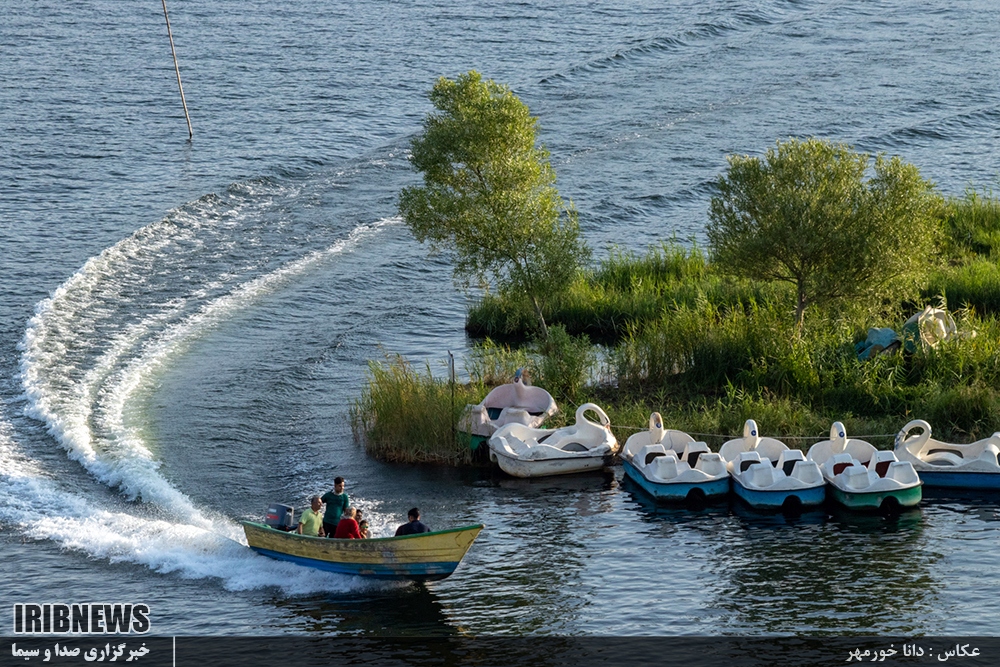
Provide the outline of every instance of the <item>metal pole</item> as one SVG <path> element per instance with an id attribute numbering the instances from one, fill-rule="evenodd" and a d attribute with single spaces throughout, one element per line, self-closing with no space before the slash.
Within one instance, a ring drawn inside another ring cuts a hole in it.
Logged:
<path id="1" fill-rule="evenodd" d="M 449 370 L 451 394 L 451 411 L 452 417 L 451 421 L 453 440 L 453 446 L 457 444 L 457 437 L 454 418 L 455 412 L 455 369 L 454 356 L 452 352 L 448 350 L 449 364 Z"/>
<path id="2" fill-rule="evenodd" d="M 189 132 L 189 140 L 193 138 L 193 130 L 185 98 L 173 39 L 166 4 L 166 0 L 162 0 L 162 5 L 168 33 L 179 89 L 185 116 Z"/>

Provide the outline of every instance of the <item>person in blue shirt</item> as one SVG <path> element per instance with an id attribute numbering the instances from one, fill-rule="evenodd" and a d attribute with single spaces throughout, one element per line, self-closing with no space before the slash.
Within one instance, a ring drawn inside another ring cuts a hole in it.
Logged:
<path id="1" fill-rule="evenodd" d="M 409 510 L 408 515 L 409 522 L 398 527 L 395 533 L 396 536 L 410 535 L 414 534 L 430 532 L 430 530 L 426 525 L 419 521 L 420 515 L 419 509 L 415 507 Z"/>

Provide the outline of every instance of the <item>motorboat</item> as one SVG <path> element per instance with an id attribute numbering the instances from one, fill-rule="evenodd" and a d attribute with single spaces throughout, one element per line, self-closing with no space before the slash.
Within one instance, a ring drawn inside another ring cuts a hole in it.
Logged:
<path id="1" fill-rule="evenodd" d="M 706 442 L 697 441 L 688 434 L 678 430 L 664 428 L 661 413 L 653 412 L 650 417 L 648 430 L 635 433 L 627 439 L 621 454 L 625 474 L 643 490 L 658 500 L 677 501 L 690 500 L 694 501 L 725 497 L 729 491 L 729 475 L 725 462 L 719 454 L 711 452 Z"/>
<path id="2" fill-rule="evenodd" d="M 265 556 L 327 571 L 372 578 L 402 580 L 432 580 L 443 579 L 453 573 L 484 526 L 480 524 L 445 530 L 395 537 L 360 539 L 334 539 L 301 535 L 263 524 L 245 521 L 242 523 L 249 548 Z"/>
<path id="3" fill-rule="evenodd" d="M 539 428 L 546 419 L 557 412 L 558 408 L 552 396 L 542 388 L 531 386 L 524 383 L 523 369 L 517 369 L 512 382 L 496 387 L 477 405 L 467 405 L 458 423 L 458 430 L 468 435 L 473 449 L 484 443 L 500 428 L 508 424 L 515 423 L 531 428 Z"/>
<path id="4" fill-rule="evenodd" d="M 751 419 L 745 422 L 742 438 L 727 441 L 720 449 L 720 454 L 726 465 L 733 482 L 734 493 L 753 508 L 770 510 L 799 508 L 820 505 L 825 500 L 826 484 L 818 465 L 806 459 L 802 451 L 790 448 L 782 442 L 774 438 L 760 436 L 756 422 Z"/>
<path id="5" fill-rule="evenodd" d="M 1000 431 L 990 437 L 970 444 L 957 444 L 945 443 L 931 438 L 931 427 L 926 421 L 917 419 L 907 423 L 896 437 L 894 450 L 898 460 L 910 462 L 926 486 L 968 489 L 1000 489 Z M 920 429 L 918 433 L 910 435 L 913 429 Z"/>
<path id="6" fill-rule="evenodd" d="M 892 451 L 878 450 L 868 442 L 847 437 L 844 425 L 840 422 L 836 422 L 831 426 L 830 439 L 816 443 L 809 450 L 807 458 L 819 465 L 836 501 L 850 509 L 865 510 L 890 509 L 896 507 L 912 507 L 918 504 L 922 498 L 921 480 L 911 462 L 898 460 Z"/>
<path id="7" fill-rule="evenodd" d="M 618 451 L 618 443 L 610 428 L 610 421 L 604 410 L 592 403 L 585 403 L 575 411 L 576 422 L 572 425 L 556 429 L 539 429 L 516 423 L 509 423 L 497 430 L 488 441 L 491 460 L 497 462 L 503 471 L 515 477 L 538 477 L 583 472 L 602 468 L 606 463 L 606 459 Z M 597 414 L 598 422 L 589 421 L 586 416 L 589 411 Z"/>

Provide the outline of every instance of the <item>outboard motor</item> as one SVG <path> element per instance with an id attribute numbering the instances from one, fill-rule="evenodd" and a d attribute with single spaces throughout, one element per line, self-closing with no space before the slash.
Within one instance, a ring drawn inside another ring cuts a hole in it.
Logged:
<path id="1" fill-rule="evenodd" d="M 295 528 L 294 517 L 294 508 L 289 505 L 274 503 L 268 507 L 265 519 L 265 524 L 278 530 L 289 531 Z"/>

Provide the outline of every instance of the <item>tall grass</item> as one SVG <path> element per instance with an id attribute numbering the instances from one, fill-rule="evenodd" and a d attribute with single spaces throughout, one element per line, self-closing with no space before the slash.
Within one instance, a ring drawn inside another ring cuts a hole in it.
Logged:
<path id="1" fill-rule="evenodd" d="M 924 292 L 927 297 L 943 295 L 948 303 L 967 308 L 973 308 L 981 314 L 1000 314 L 1000 254 L 995 259 L 976 257 L 961 265 L 942 268 L 933 273 Z"/>
<path id="2" fill-rule="evenodd" d="M 653 246 L 643 255 L 614 249 L 592 272 L 583 274 L 567 292 L 551 303 L 544 314 L 548 321 L 562 325 L 572 335 L 585 335 L 596 342 L 613 343 L 623 338 L 634 326 L 658 319 L 665 311 L 684 306 L 690 306 L 706 300 L 730 307 L 741 307 L 751 302 L 773 300 L 786 291 L 784 287 L 736 280 L 718 275 L 712 270 L 706 253 L 698 247 L 684 248 L 672 242 Z M 511 295 L 488 295 L 470 309 L 465 326 L 470 335 L 520 341 L 526 340 L 533 336 L 535 324 L 530 304 Z"/>
<path id="3" fill-rule="evenodd" d="M 466 405 L 479 403 L 493 386 L 510 382 L 518 369 L 523 370 L 527 381 L 536 378 L 559 402 L 573 401 L 582 393 L 594 360 L 594 349 L 585 338 L 572 337 L 560 325 L 551 327 L 549 339 L 528 348 L 512 348 L 488 340 L 477 346 L 464 361 L 469 381 L 454 383 L 434 377 L 429 365 L 421 372 L 399 355 L 369 363 L 366 383 L 359 398 L 351 405 L 350 414 L 354 438 L 364 444 L 368 453 L 382 460 L 413 463 L 436 462 L 458 465 L 471 463 L 473 457 L 467 440 L 457 433 L 457 426 Z"/>
<path id="4" fill-rule="evenodd" d="M 962 252 L 1000 259 L 1000 198 L 995 197 L 992 192 L 987 190 L 980 194 L 969 188 L 963 198 L 953 199 L 947 203 L 944 220 L 946 234 L 953 246 L 953 251 Z"/>
<path id="5" fill-rule="evenodd" d="M 467 445 L 457 438 L 454 428 L 466 404 L 479 402 L 480 386 L 475 384 L 455 384 L 453 400 L 451 383 L 434 377 L 428 365 L 422 373 L 399 355 L 380 362 L 369 362 L 368 383 L 350 409 L 352 428 L 356 440 L 364 443 L 367 452 L 377 458 L 393 462 L 467 464 L 471 462 L 471 453 Z"/>

